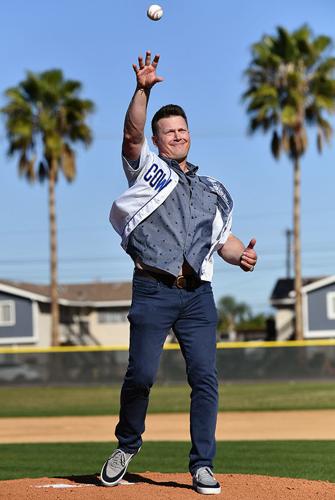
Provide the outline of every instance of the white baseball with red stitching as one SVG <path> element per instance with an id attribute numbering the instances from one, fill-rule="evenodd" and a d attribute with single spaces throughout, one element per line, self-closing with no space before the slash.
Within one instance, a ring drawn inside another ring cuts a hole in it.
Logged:
<path id="1" fill-rule="evenodd" d="M 147 11 L 147 15 L 151 20 L 156 21 L 160 20 L 163 15 L 163 10 L 161 6 L 159 5 L 154 4 L 150 6 L 149 7 Z"/>

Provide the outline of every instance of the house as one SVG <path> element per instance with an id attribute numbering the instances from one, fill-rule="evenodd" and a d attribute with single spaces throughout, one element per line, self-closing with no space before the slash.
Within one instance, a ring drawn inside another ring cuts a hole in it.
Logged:
<path id="1" fill-rule="evenodd" d="M 129 324 L 127 320 L 127 316 L 131 302 L 131 294 L 132 290 L 130 282 L 114 283 L 93 282 L 89 283 L 59 285 L 60 327 L 60 341 L 62 345 L 82 344 L 89 345 L 128 345 L 129 337 Z M 0 342 L 1 346 L 26 345 L 38 347 L 46 347 L 51 345 L 51 323 L 49 286 L 5 280 L 0 280 Z"/>
<path id="2" fill-rule="evenodd" d="M 303 278 L 302 296 L 303 318 L 303 330 L 305 339 L 335 338 L 335 275 L 316 278 Z M 292 338 L 294 331 L 294 306 L 295 302 L 294 279 L 289 278 L 277 280 L 271 295 L 270 301 L 272 306 L 277 310 L 275 318 L 276 322 L 277 340 L 286 340 Z"/>

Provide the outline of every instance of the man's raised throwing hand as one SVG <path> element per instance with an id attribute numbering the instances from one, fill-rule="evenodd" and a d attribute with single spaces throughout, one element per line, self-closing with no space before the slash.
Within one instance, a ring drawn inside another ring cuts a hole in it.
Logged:
<path id="1" fill-rule="evenodd" d="M 150 90 L 152 86 L 158 83 L 163 81 L 163 77 L 157 76 L 156 71 L 160 56 L 156 54 L 151 62 L 151 52 L 147 50 L 144 62 L 142 56 L 138 56 L 138 66 L 135 64 L 133 64 L 133 68 L 135 72 L 137 81 L 137 87 L 140 89 Z"/>

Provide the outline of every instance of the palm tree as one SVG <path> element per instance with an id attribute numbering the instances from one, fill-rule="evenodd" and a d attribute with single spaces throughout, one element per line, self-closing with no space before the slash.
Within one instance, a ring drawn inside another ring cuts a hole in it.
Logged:
<path id="1" fill-rule="evenodd" d="M 316 140 L 318 151 L 322 152 L 324 141 L 329 142 L 332 135 L 332 127 L 324 116 L 335 111 L 335 82 L 334 78 L 335 58 L 329 56 L 332 40 L 324 35 L 314 37 L 309 27 L 305 25 L 290 34 L 284 27 L 278 27 L 275 36 L 266 35 L 251 47 L 252 59 L 245 73 L 248 80 L 248 88 L 242 97 L 248 103 L 247 111 L 250 117 L 249 126 L 250 133 L 260 130 L 272 132 L 271 149 L 273 156 L 278 160 L 281 152 L 285 152 L 293 163 L 294 181 L 293 218 L 294 242 L 295 300 L 295 339 L 303 339 L 302 312 L 302 295 L 300 225 L 300 161 L 308 146 L 306 127 L 313 126 L 316 130 Z"/>
<path id="2" fill-rule="evenodd" d="M 218 327 L 219 331 L 224 331 L 229 333 L 231 339 L 236 335 L 236 328 L 237 324 L 250 319 L 251 317 L 251 309 L 246 303 L 242 302 L 237 302 L 233 296 L 226 295 L 220 298 L 218 305 Z"/>
<path id="3" fill-rule="evenodd" d="M 81 82 L 72 80 L 65 80 L 62 71 L 58 69 L 54 69 L 40 73 L 27 72 L 26 79 L 22 81 L 15 87 L 8 88 L 5 93 L 8 102 L 0 111 L 5 115 L 9 157 L 17 154 L 19 174 L 25 177 L 29 182 L 33 182 L 37 179 L 48 182 L 49 207 L 50 245 L 50 284 L 51 306 L 51 333 L 52 345 L 59 345 L 59 317 L 57 275 L 57 243 L 55 197 L 55 185 L 61 172 L 68 181 L 73 181 L 76 174 L 75 154 L 72 144 L 78 142 L 88 146 L 92 140 L 91 130 L 85 122 L 86 117 L 93 111 L 94 107 L 92 101 L 80 98 Z"/>

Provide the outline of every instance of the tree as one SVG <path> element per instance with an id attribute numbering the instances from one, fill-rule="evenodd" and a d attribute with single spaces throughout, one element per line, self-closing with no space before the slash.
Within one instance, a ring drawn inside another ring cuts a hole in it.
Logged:
<path id="1" fill-rule="evenodd" d="M 278 27 L 276 35 L 266 35 L 251 47 L 252 59 L 245 73 L 247 77 L 249 87 L 242 97 L 248 104 L 247 111 L 250 117 L 249 126 L 250 134 L 260 129 L 265 133 L 272 130 L 271 150 L 274 157 L 279 160 L 281 152 L 285 152 L 293 163 L 294 191 L 293 208 L 295 296 L 295 339 L 303 339 L 302 312 L 302 294 L 300 224 L 300 210 L 301 172 L 300 161 L 308 146 L 306 127 L 311 126 L 317 129 L 316 140 L 318 151 L 322 152 L 324 141 L 329 142 L 332 135 L 332 127 L 324 115 L 335 111 L 335 82 L 334 78 L 335 58 L 329 56 L 332 40 L 327 36 L 322 35 L 314 37 L 309 27 L 305 25 L 290 34 L 284 27 Z"/>
<path id="2" fill-rule="evenodd" d="M 238 303 L 233 296 L 222 296 L 218 304 L 218 327 L 219 331 L 225 331 L 229 333 L 232 338 L 236 334 L 237 324 L 246 321 L 251 318 L 251 309 L 246 303 L 242 302 Z"/>
<path id="3" fill-rule="evenodd" d="M 62 173 L 69 182 L 74 180 L 76 173 L 76 164 L 73 143 L 80 142 L 87 146 L 91 143 L 92 139 L 91 131 L 85 121 L 89 113 L 93 112 L 94 106 L 92 101 L 80 98 L 81 82 L 72 80 L 65 80 L 62 71 L 58 69 L 54 69 L 40 73 L 27 72 L 26 79 L 22 81 L 15 87 L 8 88 L 5 93 L 8 102 L 1 110 L 5 117 L 9 156 L 17 155 L 19 174 L 25 177 L 30 182 L 34 182 L 37 178 L 41 182 L 48 181 L 49 207 L 50 246 L 50 284 L 51 306 L 51 331 L 52 345 L 59 345 L 59 317 L 57 271 L 57 247 L 55 187 L 59 174 Z"/>
<path id="4" fill-rule="evenodd" d="M 238 331 L 243 330 L 247 330 L 247 329 L 251 331 L 256 330 L 264 330 L 264 332 L 267 328 L 267 322 L 271 316 L 267 316 L 263 313 L 258 313 L 260 314 L 252 315 L 248 318 L 244 318 L 238 323 L 237 328 Z"/>

